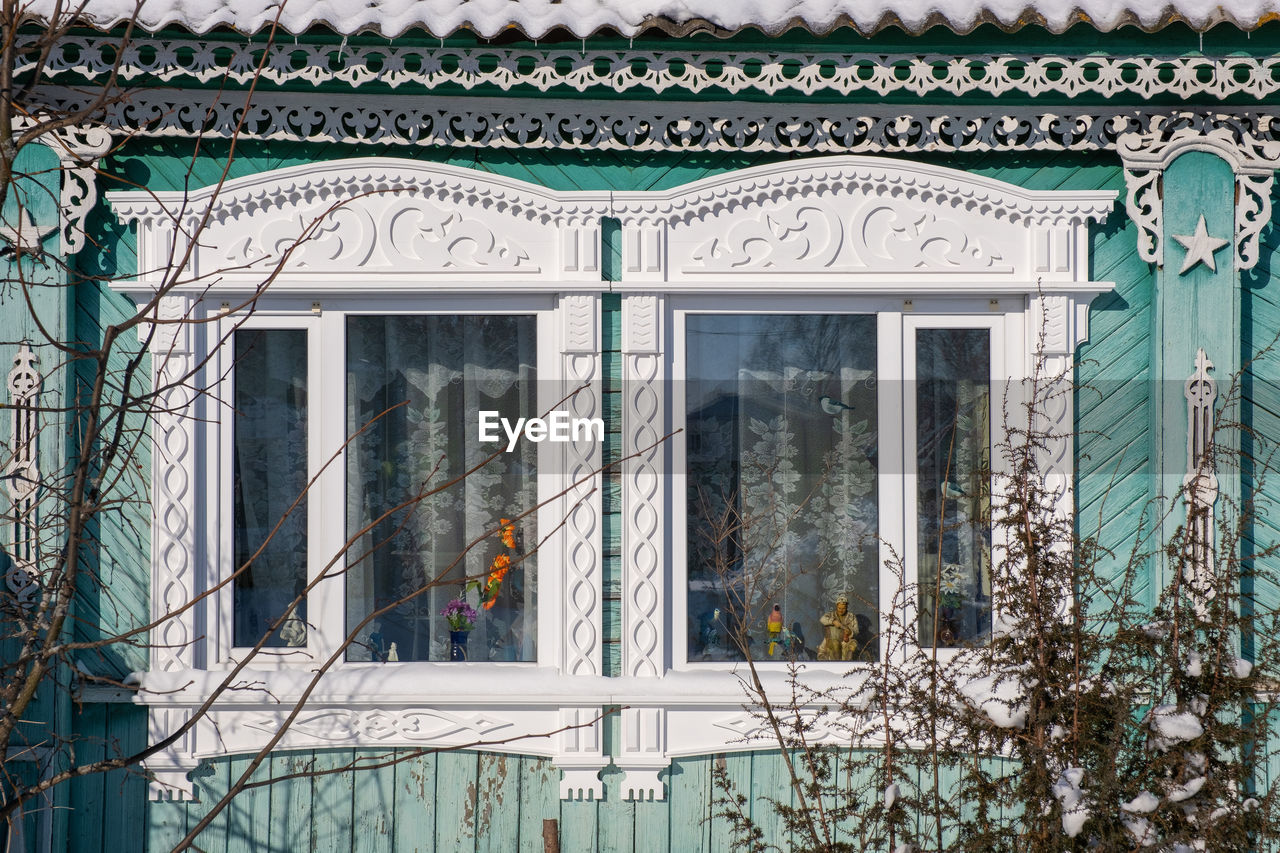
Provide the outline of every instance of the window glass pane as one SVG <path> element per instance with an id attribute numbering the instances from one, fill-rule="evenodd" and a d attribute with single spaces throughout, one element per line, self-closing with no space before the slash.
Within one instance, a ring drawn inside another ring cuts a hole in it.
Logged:
<path id="1" fill-rule="evenodd" d="M 524 544 L 537 542 L 534 515 L 514 522 L 507 538 L 482 535 L 536 506 L 535 445 L 526 440 L 465 478 L 462 474 L 505 445 L 478 441 L 479 412 L 494 411 L 511 422 L 536 415 L 534 316 L 352 316 L 347 319 L 346 431 L 355 436 L 347 452 L 347 534 L 356 539 L 348 558 L 346 593 L 348 634 L 354 631 L 357 639 L 347 650 L 348 660 L 450 660 L 450 626 L 441 612 L 451 600 L 461 597 L 477 614 L 466 641 L 467 660 L 524 661 L 536 658 L 535 559 L 524 554 Z M 484 595 L 474 586 L 468 588 L 467 579 L 486 582 Z M 387 611 L 360 628 L 361 621 L 384 607 Z M 500 556 L 510 563 L 506 570 L 493 571 Z"/>
<path id="2" fill-rule="evenodd" d="M 920 643 L 925 646 L 952 647 L 987 636 L 991 629 L 990 512 L 990 332 L 986 329 L 922 329 L 917 331 L 917 448 L 920 617 L 919 628 Z"/>
<path id="3" fill-rule="evenodd" d="M 307 510 L 305 498 L 290 510 L 307 485 L 307 342 L 305 330 L 270 330 L 240 329 L 235 334 L 235 365 L 233 475 L 234 558 L 236 567 L 246 566 L 233 581 L 233 643 L 241 648 L 255 645 L 305 588 L 307 575 Z M 268 638 L 268 646 L 302 646 L 307 642 L 305 602 Z"/>
<path id="4" fill-rule="evenodd" d="M 878 655 L 878 615 L 876 318 L 868 315 L 688 315 L 687 322 L 686 414 L 688 474 L 688 660 L 693 661 L 741 660 L 747 652 L 755 659 L 875 660 Z"/>

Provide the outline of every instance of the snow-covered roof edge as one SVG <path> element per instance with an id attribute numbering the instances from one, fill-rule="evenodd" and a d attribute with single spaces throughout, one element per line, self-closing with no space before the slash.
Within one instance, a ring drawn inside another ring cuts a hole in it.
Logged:
<path id="1" fill-rule="evenodd" d="M 703 31 L 725 36 L 750 28 L 774 35 L 797 26 L 819 36 L 845 27 L 867 36 L 893 26 L 915 35 L 940 25 L 962 35 L 985 23 L 1009 31 L 1036 25 L 1058 34 L 1079 23 L 1104 32 L 1131 25 L 1149 32 L 1180 22 L 1202 32 L 1223 23 L 1248 31 L 1280 16 L 1280 0 L 1045 0 L 425 0 L 286 0 L 282 3 L 259 0 L 144 0 L 138 22 L 148 32 L 179 26 L 200 34 L 221 26 L 252 34 L 275 25 L 294 35 L 322 26 L 344 35 L 366 32 L 392 37 L 420 29 L 440 38 L 466 28 L 488 38 L 513 30 L 535 39 L 557 29 L 584 38 L 606 30 L 630 37 L 652 29 L 679 36 Z M 135 0 L 88 0 L 82 13 L 86 23 L 106 30 L 129 20 L 135 14 Z M 31 0 L 29 11 L 38 16 L 51 15 L 55 0 Z"/>

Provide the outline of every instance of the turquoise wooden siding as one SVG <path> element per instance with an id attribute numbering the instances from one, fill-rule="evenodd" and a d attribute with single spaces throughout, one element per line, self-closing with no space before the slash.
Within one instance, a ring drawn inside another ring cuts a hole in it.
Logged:
<path id="1" fill-rule="evenodd" d="M 1280 541 L 1280 478 L 1274 470 L 1280 459 L 1280 301 L 1280 235 L 1274 224 L 1262 232 L 1261 259 L 1256 268 L 1243 275 L 1241 363 L 1245 366 L 1241 388 L 1242 412 L 1245 428 L 1240 436 L 1242 453 L 1242 485 L 1248 495 L 1256 493 L 1257 506 L 1244 531 L 1246 553 L 1255 554 L 1266 551 Z M 1246 575 L 1246 594 L 1254 597 L 1265 608 L 1280 607 L 1280 590 L 1274 583 L 1258 582 Z M 1252 559 L 1245 562 L 1245 570 L 1253 568 Z"/>
<path id="2" fill-rule="evenodd" d="M 208 853 L 267 850 L 277 853 L 331 850 L 392 853 L 499 853 L 543 850 L 543 819 L 555 820 L 562 852 L 596 850 L 608 853 L 647 853 L 651 851 L 732 851 L 731 836 L 714 803 L 718 794 L 712 783 L 712 766 L 722 762 L 742 791 L 757 797 L 751 811 L 775 842 L 786 842 L 772 807 L 760 797 L 790 800 L 782 757 L 770 751 L 676 759 L 670 772 L 668 799 L 660 802 L 631 803 L 620 799 L 621 773 L 612 767 L 603 774 L 606 794 L 600 802 L 559 801 L 558 772 L 547 759 L 468 752 L 413 755 L 411 750 L 394 750 L 383 753 L 326 750 L 276 755 L 260 769 L 255 781 L 288 774 L 303 774 L 298 778 L 244 792 L 197 838 L 198 847 Z M 232 758 L 205 763 L 193 774 L 202 800 L 194 803 L 159 802 L 147 804 L 145 850 L 168 851 L 247 766 L 247 759 Z M 306 776 L 347 765 L 355 758 L 405 758 L 391 766 L 352 773 Z M 135 834 L 120 836 L 110 850 L 143 850 L 142 839 Z"/>

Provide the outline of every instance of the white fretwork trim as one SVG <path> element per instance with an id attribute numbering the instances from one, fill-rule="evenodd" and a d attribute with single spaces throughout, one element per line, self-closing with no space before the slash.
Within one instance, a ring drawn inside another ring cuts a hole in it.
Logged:
<path id="1" fill-rule="evenodd" d="M 612 213 L 623 223 L 623 285 L 644 289 L 661 280 L 672 290 L 716 286 L 727 290 L 776 289 L 780 281 L 804 283 L 808 288 L 841 292 L 869 287 L 903 290 L 905 281 L 945 280 L 948 288 L 978 287 L 984 291 L 999 283 L 1038 281 L 1050 287 L 1080 281 L 1087 266 L 1086 223 L 1106 218 L 1114 205 L 1114 191 L 1034 192 L 948 168 L 857 156 L 791 161 L 732 172 L 662 192 L 615 193 Z"/>
<path id="2" fill-rule="evenodd" d="M 150 652 L 152 669 L 173 670 L 194 666 L 196 637 L 194 600 L 200 590 L 199 565 L 198 483 L 203 480 L 196 444 L 197 406 L 195 337 L 200 330 L 194 320 L 195 298 L 182 294 L 164 296 L 159 300 L 155 324 L 149 328 L 155 408 L 151 418 L 153 507 L 152 544 L 152 618 L 158 622 Z"/>
<path id="3" fill-rule="evenodd" d="M 40 141 L 55 152 L 59 159 L 61 178 L 59 203 L 61 253 L 65 257 L 80 251 L 85 245 L 85 218 L 97 203 L 98 196 L 96 182 L 98 161 L 111 147 L 111 134 L 105 127 L 72 125 L 45 133 Z M 32 127 L 33 120 L 21 116 L 15 123 L 15 132 L 21 132 Z"/>
<path id="4" fill-rule="evenodd" d="M 615 91 L 761 93 L 912 94 L 1062 96 L 1216 98 L 1236 96 L 1261 99 L 1280 92 L 1280 59 L 1269 56 L 1115 56 L 1047 54 L 866 54 L 756 50 L 523 49 L 440 47 L 396 44 L 374 45 L 276 43 L 271 45 L 220 42 L 191 38 L 141 38 L 131 41 L 117 65 L 118 43 L 98 37 L 70 36 L 61 40 L 42 69 L 47 78 L 104 78 L 114 71 L 125 81 L 152 79 L 172 85 L 180 82 L 249 84 L 256 79 L 276 84 L 295 83 L 430 89 L 442 87 L 588 91 L 599 89 Z M 33 67 L 19 65 L 18 74 Z"/>
<path id="5" fill-rule="evenodd" d="M 1177 156 L 1192 151 L 1216 154 L 1230 165 L 1235 176 L 1234 269 L 1251 270 L 1259 260 L 1259 232 L 1271 219 L 1270 197 L 1275 168 L 1280 165 L 1280 142 L 1263 138 L 1241 127 L 1191 127 L 1170 125 L 1143 133 L 1126 134 L 1118 138 L 1117 144 L 1125 165 L 1126 204 L 1129 215 L 1139 227 L 1138 250 L 1143 260 L 1162 266 L 1163 222 L 1163 173 Z"/>
<path id="6" fill-rule="evenodd" d="M 1263 138 L 1270 134 L 1278 113 L 1270 110 L 1193 111 L 1121 104 L 1094 109 L 1025 107 L 994 111 L 989 107 L 814 103 L 609 100 L 326 94 L 322 104 L 303 93 L 258 93 L 243 122 L 244 97 L 218 97 L 205 90 L 157 89 L 134 92 L 127 102 L 106 107 L 103 124 L 122 133 L 167 137 L 230 137 L 387 145 L 413 144 L 464 147 L 641 150 L 722 150 L 826 153 L 1033 150 L 1111 150 L 1121 135 L 1184 128 L 1207 131 L 1221 126 Z M 52 87 L 39 91 L 52 109 L 85 108 L 91 96 L 68 88 Z"/>
<path id="7" fill-rule="evenodd" d="M 492 291 L 495 285 L 560 291 L 575 288 L 599 291 L 599 221 L 609 210 L 608 192 L 557 193 L 525 182 L 463 168 L 405 160 L 373 157 L 313 163 L 256 175 L 192 192 L 115 192 L 108 195 L 118 218 L 139 223 L 139 284 L 157 285 L 172 273 L 173 259 L 190 250 L 187 268 L 196 280 L 187 290 L 254 291 L 273 271 L 282 270 L 271 286 L 276 293 L 292 288 L 310 293 L 351 287 L 352 275 L 411 291 L 430 281 L 434 290 Z M 190 236 L 207 213 L 207 220 L 194 246 Z"/>
<path id="8" fill-rule="evenodd" d="M 7 590 L 21 606 L 30 605 L 39 588 L 37 498 L 41 474 L 39 468 L 40 397 L 43 379 L 39 369 L 40 359 L 27 343 L 23 341 L 14 357 L 13 366 L 7 377 L 10 417 L 9 461 L 3 472 L 11 506 L 8 518 L 11 531 L 7 551 L 12 561 L 6 573 L 5 582 Z"/>

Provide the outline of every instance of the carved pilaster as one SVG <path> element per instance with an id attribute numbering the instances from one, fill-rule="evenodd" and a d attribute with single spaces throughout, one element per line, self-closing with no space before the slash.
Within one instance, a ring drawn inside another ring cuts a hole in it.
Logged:
<path id="1" fill-rule="evenodd" d="M 195 799 L 194 784 L 188 777 L 189 772 L 194 769 L 198 762 L 193 756 L 195 749 L 195 729 L 191 728 L 182 734 L 169 748 L 153 755 L 144 761 L 149 778 L 148 795 L 152 801 L 178 800 L 187 801 Z M 152 708 L 149 712 L 149 743 L 154 744 L 166 739 L 187 723 L 190 718 L 190 711 L 183 709 L 162 709 Z"/>
<path id="2" fill-rule="evenodd" d="M 195 442 L 196 403 L 192 375 L 194 364 L 192 339 L 195 330 L 189 322 L 194 300 L 186 296 L 166 296 L 161 299 L 151 342 L 155 404 L 151 425 L 153 433 L 153 555 L 152 616 L 160 622 L 151 646 L 151 668 L 169 670 L 192 667 L 194 660 L 194 608 L 188 607 L 196 593 L 195 566 L 197 545 L 195 532 L 197 465 Z"/>
<path id="3" fill-rule="evenodd" d="M 1127 212 L 1139 228 L 1138 249 L 1141 259 L 1158 265 L 1163 263 L 1161 245 L 1164 239 L 1163 173 L 1176 157 L 1189 150 L 1217 154 L 1230 165 L 1235 176 L 1234 247 L 1234 268 L 1239 271 L 1253 268 L 1259 260 L 1259 237 L 1261 229 L 1270 221 L 1270 196 L 1275 170 L 1280 163 L 1280 142 L 1261 140 L 1239 127 L 1214 127 L 1176 126 L 1169 124 L 1141 133 L 1125 133 L 1116 140 L 1125 168 Z"/>
<path id="4" fill-rule="evenodd" d="M 624 676 L 661 677 L 665 664 L 663 607 L 666 596 L 664 506 L 666 444 L 662 440 L 666 432 L 665 377 L 665 353 L 663 329 L 664 298 L 658 294 L 628 294 L 622 299 L 623 411 L 623 442 L 622 515 L 623 611 L 622 668 Z"/>
<path id="5" fill-rule="evenodd" d="M 575 675 L 597 675 L 601 674 L 602 572 L 601 503 L 601 438 L 587 430 L 574 435 L 564 445 L 566 484 L 571 484 L 565 496 L 563 601 L 566 609 L 562 667 L 565 673 Z M 559 298 L 564 406 L 574 421 L 601 418 L 599 334 L 599 296 L 595 294 L 570 294 Z"/>

